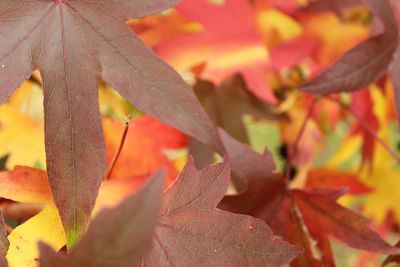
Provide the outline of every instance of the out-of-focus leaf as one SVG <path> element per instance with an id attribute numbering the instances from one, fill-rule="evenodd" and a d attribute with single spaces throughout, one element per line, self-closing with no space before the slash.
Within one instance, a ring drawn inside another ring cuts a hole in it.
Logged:
<path id="1" fill-rule="evenodd" d="M 186 136 L 177 130 L 150 117 L 146 116 L 141 116 L 131 120 L 129 128 L 121 153 L 118 158 L 114 169 L 111 175 L 110 179 L 125 178 L 153 174 L 161 168 L 167 169 L 168 173 L 169 182 L 173 181 L 177 176 L 178 172 L 173 163 L 165 154 L 165 149 L 178 149 L 183 148 L 186 144 Z M 125 125 L 124 123 L 106 118 L 103 123 L 107 153 L 107 160 L 110 165 L 120 144 Z"/>
<path id="2" fill-rule="evenodd" d="M 369 128 L 376 132 L 379 128 L 379 123 L 374 111 L 371 107 L 373 106 L 373 100 L 369 90 L 361 90 L 352 94 L 350 107 L 351 106 L 357 116 L 357 117 L 361 119 L 363 123 L 367 124 Z M 372 134 L 367 130 L 365 128 L 362 123 L 356 120 L 355 126 L 352 130 L 353 133 L 361 133 L 363 140 L 361 156 L 362 154 L 362 164 L 367 164 L 372 162 L 375 150 L 376 142 Z"/>
<path id="3" fill-rule="evenodd" d="M 221 132 L 221 136 L 232 163 L 232 168 L 247 184 L 247 190 L 236 195 L 226 196 L 218 206 L 222 209 L 238 213 L 247 214 L 262 219 L 271 226 L 274 233 L 282 235 L 286 240 L 300 246 L 304 245 L 307 252 L 294 262 L 294 266 L 301 266 L 306 263 L 310 266 L 315 266 L 315 259 L 321 264 L 332 266 L 332 253 L 329 243 L 329 235 L 333 235 L 353 247 L 374 252 L 390 254 L 395 253 L 400 253 L 400 249 L 389 246 L 376 232 L 368 227 L 368 220 L 343 207 L 336 203 L 338 197 L 342 195 L 343 191 L 318 189 L 306 190 L 292 190 L 287 187 L 285 178 L 274 174 L 274 166 L 270 154 L 260 155 L 254 152 L 247 146 L 239 143 L 225 133 Z M 323 257 L 303 258 L 314 254 L 311 240 L 319 241 L 315 244 L 322 253 Z"/>
<path id="4" fill-rule="evenodd" d="M 7 254 L 7 258 L 11 267 L 27 267 L 36 266 L 38 255 L 37 243 L 40 241 L 44 242 L 57 250 L 63 247 L 66 243 L 65 233 L 60 218 L 58 211 L 53 201 L 47 177 L 45 172 L 31 168 L 23 167 L 16 167 L 13 171 L 0 173 L 0 197 L 22 203 L 35 203 L 43 205 L 43 210 L 31 218 L 14 229 L 8 237 L 10 241 L 10 247 Z M 127 196 L 138 189 L 146 179 L 141 178 L 137 179 L 132 178 L 130 179 L 121 179 L 104 181 L 101 186 L 94 210 L 94 215 L 99 212 L 102 208 L 114 206 L 121 201 Z"/>
<path id="5" fill-rule="evenodd" d="M 50 185 L 66 231 L 69 247 L 73 246 L 86 226 L 93 208 L 106 165 L 104 145 L 98 103 L 98 80 L 100 76 L 142 111 L 191 135 L 221 152 L 222 147 L 215 128 L 188 85 L 183 80 L 173 69 L 162 61 L 134 35 L 125 21 L 129 18 L 135 18 L 157 13 L 176 4 L 176 0 L 164 1 L 80 1 L 17 1 L 5 0 L 0 3 L 0 36 L 7 36 L 7 41 L 0 42 L 0 102 L 4 102 L 7 98 L 35 69 L 39 69 L 43 79 L 46 157 Z"/>
<path id="6" fill-rule="evenodd" d="M 34 96 L 37 90 L 31 83 L 26 82 L 14 93 L 7 103 L 0 106 L 0 156 L 9 155 L 6 164 L 7 169 L 11 169 L 18 165 L 24 165 L 34 167 L 39 167 L 43 168 L 46 166 L 45 159 L 44 139 L 43 128 L 43 122 L 37 117 L 39 112 L 35 110 L 36 98 L 42 98 Z"/>
<path id="7" fill-rule="evenodd" d="M 143 256 L 151 245 L 154 230 L 157 220 L 164 181 L 164 173 L 157 173 L 141 191 L 125 200 L 115 208 L 102 210 L 91 223 L 83 237 L 74 248 L 68 257 L 60 255 L 56 255 L 54 251 L 44 243 L 40 243 L 40 267 L 47 267 L 65 266 L 84 267 L 115 267 L 138 266 Z"/>
<path id="8" fill-rule="evenodd" d="M 313 80 L 298 88 L 302 91 L 317 94 L 326 94 L 340 92 L 345 92 L 354 91 L 364 87 L 381 77 L 387 70 L 397 46 L 398 40 L 398 27 L 392 11 L 388 1 L 372 0 L 364 0 L 375 14 L 383 23 L 385 28 L 383 33 L 371 37 L 367 40 L 349 51 L 332 66 L 327 70 Z"/>
<path id="9" fill-rule="evenodd" d="M 310 170 L 307 176 L 306 187 L 311 188 L 315 188 L 338 189 L 343 188 L 347 189 L 347 193 L 354 195 L 364 194 L 368 193 L 372 191 L 372 189 L 363 184 L 355 173 L 340 171 L 334 169 L 326 168 L 317 168 Z"/>
<path id="10" fill-rule="evenodd" d="M 245 115 L 250 115 L 259 119 L 278 120 L 287 118 L 282 114 L 278 114 L 271 105 L 266 104 L 260 100 L 253 94 L 249 90 L 242 76 L 236 75 L 230 79 L 226 80 L 218 88 L 211 82 L 198 80 L 194 87 L 194 91 L 216 126 L 221 127 L 236 139 L 244 143 L 249 143 L 248 136 L 243 120 Z M 191 147 L 190 151 L 194 156 L 197 165 L 202 167 L 213 162 L 213 151 L 195 140 L 191 140 Z"/>
<path id="11" fill-rule="evenodd" d="M 156 266 L 176 266 L 207 265 L 230 266 L 234 265 L 275 266 L 280 266 L 287 263 L 300 253 L 301 249 L 276 239 L 267 225 L 259 220 L 248 216 L 236 214 L 216 209 L 218 203 L 224 195 L 230 179 L 230 168 L 227 162 L 213 166 L 208 166 L 199 171 L 195 167 L 191 159 L 176 181 L 164 195 L 158 224 L 154 236 L 152 250 L 146 254 L 143 265 Z"/>
<path id="12" fill-rule="evenodd" d="M 325 230 L 328 234 L 333 235 L 346 243 L 352 247 L 378 253 L 390 254 L 395 253 L 400 254 L 400 249 L 391 246 L 384 241 L 383 241 L 381 237 L 369 227 L 369 221 L 361 216 L 339 205 L 333 200 L 322 195 L 317 195 L 306 191 L 294 190 L 290 193 L 294 198 L 302 213 L 305 221 L 310 228 Z"/>
<path id="13" fill-rule="evenodd" d="M 182 1 L 176 8 L 178 12 L 188 19 L 201 24 L 202 31 L 177 37 L 163 43 L 156 47 L 157 53 L 179 70 L 183 71 L 204 64 L 204 68 L 200 75 L 201 79 L 207 79 L 219 84 L 226 79 L 239 72 L 242 73 L 251 90 L 259 97 L 268 101 L 274 101 L 274 97 L 265 78 L 268 68 L 268 52 L 255 25 L 256 21 L 255 12 L 248 0 L 227 0 L 220 4 L 216 4 L 206 0 L 198 0 L 196 1 Z"/>
<path id="14" fill-rule="evenodd" d="M 341 14 L 343 10 L 359 5 L 363 4 L 362 0 L 314 0 L 316 1 L 313 1 L 308 5 L 302 9 L 302 11 L 309 12 L 332 11 L 340 15 Z"/>
<path id="15" fill-rule="evenodd" d="M 382 267 L 384 267 L 393 263 L 398 264 L 400 264 L 400 255 L 391 255 L 387 257 L 382 264 Z M 400 243 L 399 241 L 396 245 L 396 247 L 400 247 Z"/>

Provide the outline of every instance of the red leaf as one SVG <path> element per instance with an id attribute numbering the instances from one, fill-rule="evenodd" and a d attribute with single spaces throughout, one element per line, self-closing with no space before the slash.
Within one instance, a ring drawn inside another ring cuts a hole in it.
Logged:
<path id="1" fill-rule="evenodd" d="M 315 188 L 338 189 L 343 188 L 348 189 L 347 193 L 355 195 L 367 193 L 373 191 L 358 180 L 358 176 L 352 173 L 330 169 L 323 168 L 311 169 L 308 174 L 306 183 L 306 187 L 311 188 Z"/>
<path id="2" fill-rule="evenodd" d="M 392 11 L 388 1 L 374 0 L 365 0 L 372 10 L 382 21 L 385 27 L 384 33 L 371 37 L 367 40 L 349 51 L 331 67 L 313 80 L 300 87 L 299 89 L 306 92 L 317 94 L 327 94 L 339 92 L 347 92 L 357 90 L 366 86 L 384 75 L 392 59 L 398 43 L 398 27 Z"/>
<path id="3" fill-rule="evenodd" d="M 313 256 L 311 244 L 308 238 L 318 241 L 317 245 L 322 252 L 322 256 L 316 264 L 317 257 L 307 258 L 300 256 L 299 261 L 294 261 L 294 266 L 305 266 L 301 264 L 311 266 L 318 264 L 333 265 L 332 252 L 329 243 L 328 234 L 332 234 L 353 247 L 370 251 L 382 253 L 400 253 L 399 249 L 390 246 L 368 227 L 368 221 L 362 217 L 336 203 L 337 198 L 344 193 L 338 190 L 326 190 L 320 189 L 305 191 L 289 189 L 284 178 L 274 173 L 274 167 L 271 157 L 268 153 L 260 155 L 251 150 L 248 146 L 241 144 L 224 133 L 220 132 L 234 171 L 242 178 L 247 185 L 247 189 L 237 195 L 227 196 L 219 203 L 219 208 L 229 211 L 250 215 L 262 219 L 269 224 L 274 232 L 281 235 L 287 240 L 299 246 L 305 246 L 307 256 Z M 302 198 L 298 196 L 307 196 Z"/>
<path id="4" fill-rule="evenodd" d="M 38 68 L 42 74 L 44 85 L 45 131 L 48 173 L 53 194 L 67 232 L 69 245 L 73 244 L 84 229 L 89 218 L 105 168 L 105 155 L 97 98 L 98 77 L 101 76 L 138 108 L 161 121 L 170 124 L 218 150 L 221 146 L 212 123 L 189 87 L 173 69 L 164 63 L 134 35 L 125 20 L 131 17 L 139 17 L 158 12 L 175 4 L 176 0 L 139 1 L 71 0 L 44 1 L 40 0 L 24 1 L 3 0 L 0 4 L 0 36 L 7 36 L 7 40 L 0 43 L 0 102 L 4 101 L 13 90 L 29 77 L 32 71 Z"/>
<path id="5" fill-rule="evenodd" d="M 382 264 L 382 267 L 386 266 L 392 263 L 395 263 L 400 264 L 400 255 L 391 255 L 387 257 Z M 400 240 L 396 245 L 396 247 L 400 247 Z"/>
<path id="6" fill-rule="evenodd" d="M 191 159 L 176 181 L 164 195 L 158 225 L 155 232 L 152 249 L 145 257 L 144 264 L 151 266 L 196 266 L 200 265 L 231 266 L 235 265 L 246 266 L 280 266 L 288 262 L 301 252 L 299 248 L 275 239 L 269 227 L 262 221 L 248 216 L 235 214 L 216 209 L 218 203 L 224 195 L 230 179 L 230 170 L 228 162 L 213 166 L 209 166 L 199 171 L 195 167 Z"/>
<path id="7" fill-rule="evenodd" d="M 303 215 L 306 223 L 310 228 L 324 230 L 324 232 L 331 234 L 343 241 L 352 247 L 378 253 L 390 254 L 395 253 L 400 253 L 400 249 L 391 246 L 381 239 L 381 237 L 369 227 L 369 221 L 357 214 L 337 204 L 335 200 L 330 199 L 320 195 L 316 195 L 309 192 L 297 190 L 292 190 L 291 193 Z"/>
<path id="8" fill-rule="evenodd" d="M 143 255 L 150 246 L 153 232 L 157 219 L 164 181 L 164 173 L 157 173 L 150 181 L 140 192 L 130 197 L 115 208 L 102 210 L 90 225 L 86 233 L 72 251 L 68 257 L 62 255 L 58 255 L 49 247 L 41 242 L 40 246 L 41 255 L 40 258 L 40 266 L 45 267 L 65 266 L 84 267 L 116 267 L 137 266 L 140 262 Z"/>
<path id="9" fill-rule="evenodd" d="M 375 131 L 379 131 L 379 122 L 372 108 L 373 104 L 373 101 L 369 90 L 359 90 L 361 91 L 354 92 L 351 97 L 351 107 L 354 111 L 356 115 L 372 129 Z M 376 142 L 374 137 L 361 123 L 357 121 L 354 128 L 352 129 L 354 133 L 361 133 L 363 141 L 362 150 L 362 164 L 371 163 L 373 159 L 373 155 L 375 150 L 375 146 Z"/>

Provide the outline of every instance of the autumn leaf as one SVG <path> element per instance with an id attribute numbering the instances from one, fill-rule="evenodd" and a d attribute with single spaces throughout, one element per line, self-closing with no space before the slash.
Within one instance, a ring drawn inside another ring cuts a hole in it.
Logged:
<path id="1" fill-rule="evenodd" d="M 288 241 L 300 246 L 305 246 L 305 254 L 298 257 L 293 266 L 313 266 L 318 258 L 314 255 L 310 240 L 317 240 L 317 245 L 323 256 L 319 264 L 329 264 L 332 260 L 332 253 L 329 243 L 329 236 L 332 235 L 353 247 L 377 253 L 398 254 L 400 250 L 389 245 L 375 232 L 370 228 L 368 220 L 348 209 L 336 203 L 337 199 L 344 193 L 337 190 L 325 190 L 321 189 L 303 190 L 296 189 L 292 190 L 286 186 L 285 178 L 274 173 L 274 166 L 271 155 L 267 152 L 263 155 L 258 154 L 245 145 L 238 142 L 221 130 L 221 136 L 232 163 L 232 168 L 247 184 L 247 190 L 235 195 L 224 197 L 219 206 L 220 208 L 237 213 L 246 214 L 262 219 L 270 226 L 274 232 L 281 235 Z"/>
<path id="2" fill-rule="evenodd" d="M 330 168 L 316 168 L 310 170 L 307 175 L 306 186 L 308 188 L 314 188 L 337 189 L 347 189 L 347 193 L 354 195 L 366 194 L 374 190 L 363 184 L 357 174 L 352 172 L 340 171 Z"/>
<path id="3" fill-rule="evenodd" d="M 186 136 L 177 130 L 150 117 L 144 115 L 131 120 L 124 144 L 121 153 L 118 158 L 114 168 L 109 179 L 130 178 L 128 177 L 144 176 L 145 179 L 147 175 L 157 172 L 160 168 L 166 168 L 168 175 L 168 183 L 172 182 L 177 177 L 178 171 L 171 160 L 165 154 L 166 149 L 179 149 L 185 147 L 186 143 Z M 122 134 L 124 130 L 125 124 L 121 122 L 107 118 L 103 119 L 103 126 L 107 151 L 107 161 L 109 166 L 111 165 L 117 150 L 120 144 Z"/>
<path id="4" fill-rule="evenodd" d="M 297 248 L 275 238 L 268 226 L 259 220 L 245 215 L 235 214 L 217 209 L 218 203 L 224 195 L 230 179 L 230 168 L 227 162 L 212 166 L 208 166 L 198 171 L 191 159 L 177 179 L 162 198 L 161 210 L 153 239 L 153 247 L 146 255 L 144 259 L 144 265 L 155 266 L 176 266 L 207 265 L 230 266 L 234 265 L 273 266 L 280 266 L 287 263 L 300 253 L 301 249 Z"/>
<path id="5" fill-rule="evenodd" d="M 36 266 L 37 262 L 38 252 L 37 243 L 41 241 L 51 245 L 54 249 L 58 250 L 66 244 L 65 234 L 57 208 L 54 204 L 47 177 L 45 172 L 36 169 L 25 167 L 16 167 L 13 171 L 0 173 L 0 197 L 10 200 L 22 203 L 33 203 L 44 206 L 39 213 L 17 227 L 9 234 L 10 246 L 7 254 L 7 258 L 11 267 L 26 267 Z M 112 207 L 123 200 L 127 196 L 138 189 L 143 184 L 144 178 L 139 177 L 136 179 L 120 179 L 107 181 L 103 181 L 96 203 L 93 214 L 94 216 L 102 209 L 106 207 Z"/>
<path id="6" fill-rule="evenodd" d="M 384 32 L 371 37 L 355 47 L 348 52 L 329 68 L 317 77 L 299 88 L 301 91 L 317 94 L 327 94 L 331 93 L 355 91 L 366 86 L 384 75 L 392 59 L 398 43 L 398 27 L 392 11 L 388 1 L 372 0 L 364 0 L 374 13 L 382 22 L 384 26 Z"/>
<path id="7" fill-rule="evenodd" d="M 159 172 L 147 183 L 141 191 L 126 199 L 115 208 L 102 210 L 91 223 L 83 237 L 67 257 L 58 254 L 50 247 L 42 242 L 39 246 L 41 252 L 40 261 L 40 267 L 70 266 L 79 267 L 95 267 L 99 266 L 108 267 L 115 267 L 138 266 L 143 255 L 151 245 L 154 228 L 156 224 L 164 182 L 164 173 Z"/>
<path id="8" fill-rule="evenodd" d="M 222 128 L 241 142 L 248 143 L 249 140 L 243 120 L 245 115 L 250 115 L 258 119 L 279 120 L 287 119 L 284 114 L 279 114 L 272 105 L 267 104 L 263 102 L 254 95 L 247 86 L 242 75 L 236 75 L 224 81 L 218 88 L 211 82 L 203 80 L 198 80 L 194 87 L 194 91 L 213 121 L 215 125 Z M 198 167 L 202 167 L 213 162 L 213 158 L 214 152 L 204 145 L 191 139 L 189 149 L 195 160 Z"/>
<path id="9" fill-rule="evenodd" d="M 8 102 L 0 106 L 0 156 L 4 156 L 9 155 L 5 166 L 9 169 L 13 168 L 17 165 L 21 165 L 45 168 L 45 150 L 44 145 L 43 122 L 33 116 L 32 112 L 33 108 L 26 108 L 30 106 L 26 102 L 33 102 L 37 99 L 32 100 L 34 92 L 41 90 L 35 87 L 29 82 L 25 82 L 12 96 Z"/>
<path id="10" fill-rule="evenodd" d="M 251 90 L 260 98 L 267 101 L 274 101 L 274 97 L 265 78 L 268 68 L 268 52 L 263 43 L 262 38 L 255 25 L 256 19 L 254 11 L 249 1 L 245 0 L 228 0 L 218 4 L 206 0 L 182 1 L 176 8 L 178 12 L 186 18 L 201 25 L 201 31 L 176 37 L 162 43 L 156 47 L 157 53 L 179 70 L 183 71 L 204 64 L 205 66 L 199 77 L 210 80 L 219 85 L 224 80 L 239 72 L 242 73 Z"/>
<path id="11" fill-rule="evenodd" d="M 0 34 L 7 37 L 7 41 L 0 43 L 0 86 L 1 90 L 0 101 L 3 102 L 17 86 L 27 79 L 34 69 L 39 68 L 44 82 L 45 134 L 48 172 L 55 202 L 60 212 L 63 224 L 67 232 L 69 246 L 73 245 L 84 230 L 94 204 L 105 167 L 105 153 L 97 98 L 98 76 L 101 76 L 138 108 L 163 122 L 168 123 L 197 138 L 217 150 L 222 151 L 216 133 L 211 122 L 188 86 L 174 70 L 160 60 L 133 34 L 125 22 L 129 18 L 140 17 L 159 12 L 173 5 L 175 1 L 138 2 L 114 1 L 32 1 L 28 2 L 5 0 L 0 3 Z"/>

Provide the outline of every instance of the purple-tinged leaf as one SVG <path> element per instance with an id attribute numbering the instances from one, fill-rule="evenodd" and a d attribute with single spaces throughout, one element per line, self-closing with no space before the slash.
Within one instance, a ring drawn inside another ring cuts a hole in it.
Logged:
<path id="1" fill-rule="evenodd" d="M 398 43 L 398 29 L 397 24 L 390 6 L 388 0 L 364 0 L 374 13 L 383 23 L 385 29 L 383 33 L 371 37 L 348 52 L 328 69 L 313 80 L 298 88 L 305 92 L 316 94 L 327 94 L 341 92 L 351 92 L 362 88 L 381 77 L 385 74 L 392 59 Z"/>
<path id="2" fill-rule="evenodd" d="M 151 245 L 154 230 L 159 212 L 160 204 L 165 177 L 165 173 L 161 172 L 154 176 L 140 192 L 130 197 L 115 208 L 102 210 L 99 214 L 89 226 L 87 231 L 79 242 L 73 249 L 69 256 L 58 255 L 50 248 L 44 244 L 40 244 L 40 249 L 41 253 L 40 260 L 41 267 L 69 266 L 80 267 L 115 267 L 138 266 L 144 254 Z"/>
<path id="3" fill-rule="evenodd" d="M 144 257 L 144 266 L 280 266 L 287 263 L 303 250 L 274 238 L 271 230 L 263 221 L 248 216 L 236 214 L 216 209 L 218 203 L 224 195 L 230 179 L 230 168 L 227 162 L 213 166 L 206 167 L 198 171 L 195 167 L 191 159 L 175 182 L 163 196 L 161 211 L 158 224 L 155 231 L 152 250 Z"/>
<path id="4" fill-rule="evenodd" d="M 172 68 L 163 62 L 133 34 L 125 21 L 128 17 L 139 17 L 157 12 L 175 4 L 176 0 L 154 1 L 93 0 L 57 0 L 52 1 L 34 0 L 29 1 L 9 0 L 1 0 L 0 5 L 0 36 L 7 36 L 0 44 L 0 101 L 4 102 L 14 89 L 27 79 L 34 69 L 39 69 L 43 78 L 44 90 L 45 136 L 49 182 L 66 231 L 69 248 L 73 245 L 84 230 L 90 217 L 106 165 L 97 96 L 98 77 L 102 77 L 138 108 L 161 121 L 170 124 L 222 153 L 223 149 L 213 124 L 190 88 Z"/>
<path id="5" fill-rule="evenodd" d="M 285 180 L 277 174 L 275 164 L 272 155 L 266 150 L 262 156 L 254 151 L 247 145 L 240 143 L 220 129 L 220 136 L 225 147 L 232 166 L 232 170 L 241 178 L 246 186 L 245 190 L 236 195 L 229 196 L 225 196 L 218 207 L 222 209 L 237 213 L 248 214 L 270 222 L 272 218 L 276 218 L 276 210 L 280 207 L 284 194 L 285 189 L 287 185 Z M 275 203 L 276 205 L 270 204 Z"/>
<path id="6" fill-rule="evenodd" d="M 291 194 L 303 215 L 305 221 L 308 226 L 313 229 L 319 229 L 323 228 L 325 232 L 333 235 L 347 244 L 352 247 L 377 253 L 390 254 L 400 254 L 400 248 L 392 247 L 387 243 L 375 232 L 369 227 L 369 221 L 357 214 L 337 204 L 335 200 L 319 195 L 305 191 L 296 190 L 292 190 Z"/>

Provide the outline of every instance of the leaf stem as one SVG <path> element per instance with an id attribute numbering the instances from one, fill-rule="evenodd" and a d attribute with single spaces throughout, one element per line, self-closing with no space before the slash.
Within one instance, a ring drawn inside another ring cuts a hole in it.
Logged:
<path id="1" fill-rule="evenodd" d="M 313 98 L 313 99 L 309 107 L 306 115 L 303 120 L 301 127 L 298 133 L 297 134 L 295 141 L 293 144 L 292 149 L 288 148 L 290 147 L 288 145 L 287 154 L 288 154 L 286 167 L 285 172 L 286 179 L 289 181 L 290 179 L 290 174 L 293 163 L 293 158 L 297 155 L 298 151 L 298 147 L 302 137 L 303 137 L 306 127 L 310 119 L 315 107 L 318 100 L 317 98 Z"/>
<path id="2" fill-rule="evenodd" d="M 112 162 L 109 168 L 105 177 L 105 180 L 111 179 L 110 178 L 120 155 L 122 151 L 127 135 L 129 128 L 130 122 L 129 118 L 125 123 L 125 127 L 122 135 L 118 149 L 116 153 L 113 158 Z"/>
<path id="3" fill-rule="evenodd" d="M 395 151 L 391 148 L 389 146 L 384 140 L 380 138 L 377 134 L 366 121 L 357 114 L 352 107 L 346 104 L 341 102 L 340 100 L 332 98 L 328 96 L 325 98 L 336 103 L 351 113 L 352 115 L 360 124 L 378 143 L 382 145 L 382 146 L 396 161 L 400 163 L 400 157 L 396 151 Z"/>

